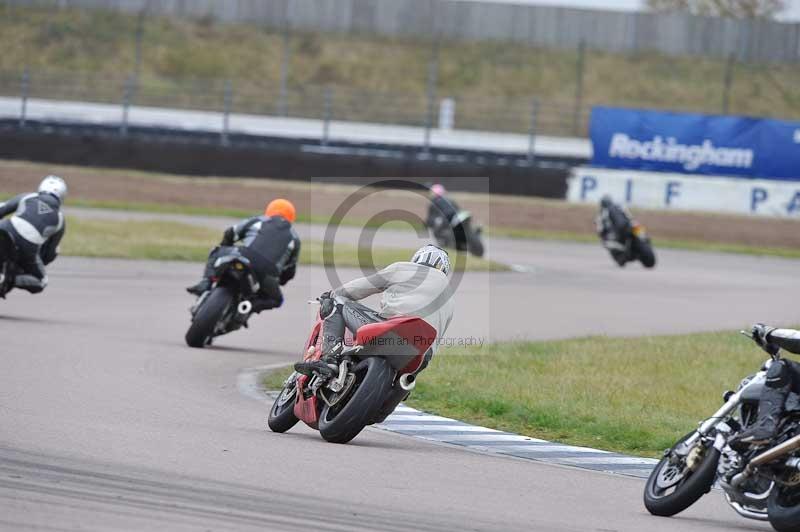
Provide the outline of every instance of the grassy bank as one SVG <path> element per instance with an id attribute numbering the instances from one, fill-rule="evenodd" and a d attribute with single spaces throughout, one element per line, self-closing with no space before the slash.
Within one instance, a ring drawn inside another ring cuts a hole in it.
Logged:
<path id="1" fill-rule="evenodd" d="M 149 16 L 144 23 L 141 71 L 144 84 L 152 89 L 138 92 L 138 103 L 163 103 L 165 92 L 174 105 L 222 105 L 222 84 L 208 81 L 230 79 L 237 93 L 236 108 L 249 112 L 275 111 L 283 56 L 281 32 L 253 25 L 225 25 L 209 17 L 198 20 Z M 544 99 L 542 132 L 572 133 L 570 113 L 577 87 L 577 51 L 538 49 L 519 44 L 494 42 L 470 43 L 442 42 L 437 92 L 440 96 L 479 100 L 477 105 L 459 104 L 456 120 L 459 127 L 493 126 L 521 131 L 527 130 L 530 97 Z M 344 119 L 413 117 L 418 122 L 423 115 L 428 63 L 431 55 L 430 42 L 357 35 L 294 33 L 291 37 L 289 86 L 333 87 L 338 93 L 336 114 Z M 10 7 L 0 2 L 0 70 L 18 73 L 26 66 L 35 71 L 70 73 L 75 83 L 94 92 L 97 98 L 118 102 L 121 92 L 119 81 L 134 71 L 137 16 L 97 10 Z M 626 55 L 589 51 L 585 60 L 583 95 L 585 106 L 597 104 L 674 108 L 718 113 L 722 111 L 725 60 L 669 57 L 650 52 Z M 800 71 L 792 66 L 736 65 L 729 104 L 731 113 L 789 118 L 800 116 L 800 100 L 793 88 L 800 84 Z M 307 95 L 292 91 L 294 110 L 303 112 L 302 103 L 322 106 L 321 91 L 309 90 Z M 177 90 L 183 81 L 194 80 L 197 91 Z M 70 86 L 61 86 L 62 97 L 80 97 Z M 393 94 L 388 100 L 365 97 L 365 92 Z M 9 83 L 4 90 L 18 90 L 18 83 Z"/>
<path id="2" fill-rule="evenodd" d="M 645 456 L 656 456 L 719 407 L 723 390 L 734 388 L 745 375 L 755 372 L 766 356 L 751 342 L 734 331 L 714 333 L 629 339 L 597 337 L 560 341 L 498 344 L 472 348 L 442 350 L 420 379 L 408 405 L 426 411 L 486 426 L 545 439 Z M 271 389 L 279 387 L 288 369 L 268 375 L 264 383 Z"/>
<path id="3" fill-rule="evenodd" d="M 86 220 L 71 218 L 67 222 L 67 232 L 61 246 L 63 254 L 73 256 L 160 260 L 177 260 L 201 262 L 206 260 L 210 248 L 217 244 L 220 238 L 219 231 L 175 222 L 151 221 Z M 398 261 L 407 261 L 415 250 L 396 248 L 361 248 L 345 245 L 337 245 L 334 250 L 334 264 L 338 267 L 357 267 L 372 260 L 378 268 Z M 310 265 L 325 265 L 322 241 L 304 241 L 301 247 L 300 263 Z M 464 265 L 468 271 L 506 271 L 508 267 L 491 261 L 468 257 Z"/>

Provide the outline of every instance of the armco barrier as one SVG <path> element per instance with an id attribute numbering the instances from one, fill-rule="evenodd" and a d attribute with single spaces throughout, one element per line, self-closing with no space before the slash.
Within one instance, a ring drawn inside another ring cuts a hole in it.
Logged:
<path id="1" fill-rule="evenodd" d="M 17 159 L 65 164 L 125 168 L 191 175 L 214 176 L 268 177 L 279 179 L 308 180 L 363 184 L 378 178 L 409 178 L 419 182 L 438 181 L 455 190 L 469 190 L 470 184 L 480 180 L 458 179 L 466 177 L 490 177 L 490 191 L 494 193 L 561 198 L 565 198 L 568 167 L 566 162 L 552 161 L 545 166 L 527 165 L 506 156 L 476 153 L 432 152 L 429 157 L 421 157 L 418 151 L 404 151 L 397 147 L 345 145 L 323 147 L 315 140 L 231 136 L 228 146 L 221 146 L 217 136 L 174 130 L 150 130 L 146 128 L 131 128 L 126 136 L 120 136 L 116 128 L 90 127 L 51 123 L 28 123 L 23 130 L 13 122 L 0 122 L 0 158 Z"/>
<path id="2" fill-rule="evenodd" d="M 800 181 L 777 181 L 724 177 L 692 176 L 677 174 L 578 167 L 573 170 L 568 182 L 567 200 L 571 202 L 582 203 L 597 203 L 603 195 L 607 194 L 621 204 L 650 209 L 671 210 L 706 211 L 763 216 L 800 218 Z"/>

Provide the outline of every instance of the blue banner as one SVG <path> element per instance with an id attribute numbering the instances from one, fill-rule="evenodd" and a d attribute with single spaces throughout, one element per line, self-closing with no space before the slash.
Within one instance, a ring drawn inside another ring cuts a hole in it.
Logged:
<path id="1" fill-rule="evenodd" d="M 599 107 L 595 107 L 592 112 L 590 132 L 594 153 L 592 164 L 599 167 L 727 176 L 736 176 L 784 180 L 800 180 L 800 123 L 767 119 L 678 113 Z"/>

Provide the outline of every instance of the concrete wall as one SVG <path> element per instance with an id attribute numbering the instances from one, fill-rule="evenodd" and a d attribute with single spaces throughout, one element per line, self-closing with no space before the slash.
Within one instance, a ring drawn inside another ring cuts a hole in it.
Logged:
<path id="1" fill-rule="evenodd" d="M 389 36 L 426 37 L 437 34 L 450 39 L 508 41 L 549 48 L 575 48 L 583 39 L 590 48 L 614 52 L 659 51 L 667 54 L 724 57 L 734 53 L 740 60 L 770 62 L 800 62 L 800 25 L 765 21 L 744 21 L 673 14 L 607 12 L 537 6 L 442 0 L 0 0 L 13 5 L 43 5 L 63 7 L 107 8 L 136 13 L 147 5 L 150 12 L 164 15 L 197 17 L 210 16 L 224 22 L 252 22 L 279 29 L 288 21 L 291 27 L 302 31 L 359 32 Z"/>
<path id="2" fill-rule="evenodd" d="M 0 120 L 0 158 L 99 167 L 124 168 L 180 174 L 205 176 L 262 177 L 267 170 L 271 178 L 307 181 L 313 176 L 315 182 L 367 184 L 378 178 L 402 178 L 422 183 L 435 180 L 454 190 L 485 192 L 485 179 L 465 179 L 470 178 L 488 178 L 490 193 L 536 196 L 562 199 L 566 196 L 568 167 L 478 164 L 473 162 L 454 162 L 414 157 L 382 157 L 375 155 L 316 153 L 302 149 L 302 142 L 294 141 L 283 142 L 253 137 L 248 139 L 233 137 L 229 147 L 220 146 L 218 135 L 149 128 L 131 128 L 129 136 L 121 137 L 116 127 L 90 127 L 79 130 L 66 124 L 30 123 L 23 129 L 14 121 Z"/>

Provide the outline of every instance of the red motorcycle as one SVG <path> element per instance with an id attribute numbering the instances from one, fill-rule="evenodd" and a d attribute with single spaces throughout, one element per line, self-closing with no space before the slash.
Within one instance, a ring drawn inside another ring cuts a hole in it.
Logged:
<path id="1" fill-rule="evenodd" d="M 268 425 L 272 431 L 282 433 L 288 431 L 300 420 L 319 432 L 326 441 L 334 443 L 348 443 L 368 425 L 382 422 L 410 392 L 415 386 L 415 374 L 423 364 L 425 354 L 436 339 L 436 330 L 422 319 L 415 317 L 397 317 L 388 320 L 361 326 L 354 336 L 348 332 L 345 339 L 345 348 L 339 365 L 329 364 L 330 373 L 315 372 L 310 376 L 294 372 L 285 382 L 270 411 Z M 304 349 L 304 362 L 318 361 L 322 354 L 322 320 L 317 319 Z"/>

